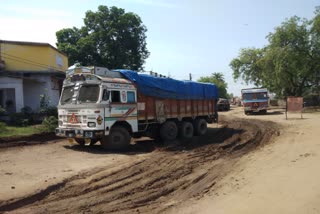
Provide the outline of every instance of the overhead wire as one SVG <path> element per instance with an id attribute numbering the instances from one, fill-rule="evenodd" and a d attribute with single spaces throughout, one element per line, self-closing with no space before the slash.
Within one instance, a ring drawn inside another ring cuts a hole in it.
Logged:
<path id="1" fill-rule="evenodd" d="M 44 64 L 27 59 L 12 55 L 2 52 L 1 51 L 2 58 L 4 58 L 15 61 L 31 65 L 42 68 L 48 69 L 52 68 L 58 71 L 60 71 L 64 72 L 65 71 L 60 69 L 60 68 L 53 66 L 45 64 Z"/>

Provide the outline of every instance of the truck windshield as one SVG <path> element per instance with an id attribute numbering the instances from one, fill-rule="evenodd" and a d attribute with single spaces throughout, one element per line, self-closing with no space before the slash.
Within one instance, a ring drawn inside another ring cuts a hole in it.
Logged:
<path id="1" fill-rule="evenodd" d="M 93 84 L 95 85 L 90 84 L 92 85 L 82 85 L 79 91 L 78 101 L 81 103 L 81 102 L 90 103 L 94 103 L 98 101 L 99 95 L 99 85 Z"/>
<path id="2" fill-rule="evenodd" d="M 73 86 L 67 86 L 69 87 L 64 87 L 61 97 L 61 105 L 62 105 L 66 104 L 71 103 L 73 94 L 74 94 L 74 90 Z"/>
<path id="3" fill-rule="evenodd" d="M 267 93 L 245 93 L 242 95 L 244 101 L 245 100 L 254 100 L 263 99 L 267 99 Z"/>

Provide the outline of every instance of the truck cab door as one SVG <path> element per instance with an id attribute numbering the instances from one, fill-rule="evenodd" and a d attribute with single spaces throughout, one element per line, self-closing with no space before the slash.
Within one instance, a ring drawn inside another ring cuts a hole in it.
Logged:
<path id="1" fill-rule="evenodd" d="M 104 110 L 104 129 L 106 133 L 104 134 L 108 135 L 109 134 L 106 128 L 107 128 L 107 118 L 111 117 L 110 116 L 111 111 L 110 100 L 110 91 L 106 89 L 108 88 L 103 88 L 101 100 L 101 104 L 105 107 L 103 108 Z"/>
<path id="2" fill-rule="evenodd" d="M 127 110 L 126 111 L 123 115 L 122 117 L 130 124 L 133 132 L 137 132 L 138 130 L 138 116 L 137 99 L 137 95 L 135 90 L 122 90 L 121 93 L 121 103 L 123 103 Z"/>
<path id="3" fill-rule="evenodd" d="M 111 128 L 115 123 L 125 121 L 131 126 L 132 132 L 137 132 L 138 130 L 137 99 L 136 90 L 116 89 L 110 89 L 110 95 L 109 99 L 110 101 L 109 108 L 106 108 L 105 111 L 106 130 L 111 129 Z"/>

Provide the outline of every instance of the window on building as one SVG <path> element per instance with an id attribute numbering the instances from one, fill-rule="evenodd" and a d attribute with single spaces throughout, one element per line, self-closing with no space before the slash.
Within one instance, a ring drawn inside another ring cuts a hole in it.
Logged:
<path id="1" fill-rule="evenodd" d="M 13 88 L 7 88 L 5 89 L 1 89 L 0 92 L 0 106 L 4 109 L 5 109 L 7 113 L 15 113 L 16 111 L 15 94 L 15 89 Z"/>

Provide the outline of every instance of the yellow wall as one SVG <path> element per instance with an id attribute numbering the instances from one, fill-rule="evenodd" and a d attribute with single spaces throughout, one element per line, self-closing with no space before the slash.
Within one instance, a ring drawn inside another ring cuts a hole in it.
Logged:
<path id="1" fill-rule="evenodd" d="M 51 70 L 62 71 L 66 71 L 68 67 L 68 58 L 50 46 L 26 44 L 0 43 L 1 47 L 1 57 L 5 64 L 5 70 L 10 71 L 46 71 Z"/>

